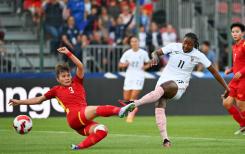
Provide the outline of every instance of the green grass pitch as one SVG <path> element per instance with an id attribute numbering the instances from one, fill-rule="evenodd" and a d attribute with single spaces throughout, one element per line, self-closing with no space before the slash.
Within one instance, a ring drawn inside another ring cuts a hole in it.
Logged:
<path id="1" fill-rule="evenodd" d="M 171 139 L 173 147 L 167 149 L 162 147 L 158 130 L 156 126 L 154 117 L 148 117 L 138 116 L 133 124 L 128 124 L 122 119 L 116 117 L 102 118 L 95 119 L 109 128 L 109 135 L 102 141 L 96 145 L 86 150 L 73 151 L 69 149 L 70 144 L 74 143 L 78 143 L 85 138 L 81 136 L 68 127 L 64 118 L 33 119 L 33 129 L 28 135 L 20 135 L 15 132 L 12 127 L 13 118 L 6 118 L 0 117 L 0 154 L 65 154 L 69 153 L 73 154 L 77 153 L 88 154 L 240 154 L 245 153 L 245 135 L 235 136 L 232 134 L 239 126 L 228 116 L 168 116 L 168 133 Z"/>

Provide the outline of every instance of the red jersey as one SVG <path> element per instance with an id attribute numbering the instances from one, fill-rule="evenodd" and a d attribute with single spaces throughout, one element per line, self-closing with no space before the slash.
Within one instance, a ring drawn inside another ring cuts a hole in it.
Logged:
<path id="1" fill-rule="evenodd" d="M 79 109 L 82 107 L 87 106 L 85 89 L 84 88 L 83 83 L 83 79 L 81 79 L 76 75 L 77 76 L 73 77 L 71 86 L 67 86 L 67 87 L 59 85 L 55 86 L 52 88 L 46 93 L 44 95 L 47 99 L 56 98 L 58 101 L 60 103 L 67 113 L 71 110 L 74 109 Z"/>
<path id="2" fill-rule="evenodd" d="M 245 75 L 245 41 L 244 39 L 240 41 L 238 42 L 240 43 L 237 43 L 232 46 L 233 60 L 233 73 L 235 74 L 240 71 L 240 72 L 242 75 L 243 78 Z"/>

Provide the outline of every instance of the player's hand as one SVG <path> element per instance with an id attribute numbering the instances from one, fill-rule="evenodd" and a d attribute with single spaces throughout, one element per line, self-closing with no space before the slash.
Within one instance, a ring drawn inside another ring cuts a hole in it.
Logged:
<path id="1" fill-rule="evenodd" d="M 243 75 L 239 72 L 237 72 L 234 76 L 233 78 L 236 80 L 237 80 Z"/>
<path id="2" fill-rule="evenodd" d="M 71 52 L 65 47 L 61 47 L 57 49 L 58 51 L 59 52 L 64 54 L 68 54 L 66 53 Z"/>
<path id="3" fill-rule="evenodd" d="M 226 99 L 228 97 L 230 90 L 231 89 L 229 89 L 225 90 L 225 91 L 221 96 L 222 99 Z"/>
<path id="4" fill-rule="evenodd" d="M 20 105 L 20 100 L 14 99 L 10 99 L 8 103 L 10 106 L 15 106 Z"/>
<path id="5" fill-rule="evenodd" d="M 229 68 L 225 70 L 224 74 L 227 75 L 231 73 L 232 73 L 232 69 L 230 68 Z"/>
<path id="6" fill-rule="evenodd" d="M 159 58 L 157 57 L 153 57 L 151 60 L 150 64 L 152 65 L 150 66 L 154 66 L 158 64 L 159 62 Z"/>
<path id="7" fill-rule="evenodd" d="M 126 68 L 130 65 L 129 64 L 127 61 L 126 63 L 122 63 L 122 67 Z"/>

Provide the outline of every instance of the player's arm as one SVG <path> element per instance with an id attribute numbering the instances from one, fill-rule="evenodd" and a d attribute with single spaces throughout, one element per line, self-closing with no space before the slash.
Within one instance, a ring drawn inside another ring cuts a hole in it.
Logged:
<path id="1" fill-rule="evenodd" d="M 226 90 L 225 95 L 226 95 L 227 95 L 229 91 L 230 91 L 228 86 L 224 79 L 223 79 L 215 68 L 211 65 L 207 68 L 211 73 L 212 73 L 215 78 L 225 89 Z M 225 96 L 223 96 L 225 97 L 227 96 Z"/>
<path id="2" fill-rule="evenodd" d="M 129 63 L 126 61 L 125 63 L 119 62 L 118 67 L 122 69 L 128 67 Z"/>
<path id="3" fill-rule="evenodd" d="M 65 47 L 62 47 L 57 49 L 59 52 L 65 54 L 77 67 L 76 74 L 81 80 L 84 76 L 84 68 L 82 62 L 74 55 Z"/>
<path id="4" fill-rule="evenodd" d="M 233 78 L 237 80 L 238 79 L 245 75 L 245 68 L 244 66 L 241 70 L 236 73 L 235 73 Z"/>
<path id="5" fill-rule="evenodd" d="M 62 35 L 62 40 L 69 48 L 74 49 L 74 46 L 72 44 L 68 39 L 66 35 L 64 35 L 66 34 Z"/>
<path id="6" fill-rule="evenodd" d="M 151 63 L 147 62 L 149 63 L 144 63 L 143 70 L 147 70 L 149 67 L 150 69 Z"/>
<path id="7" fill-rule="evenodd" d="M 158 64 L 160 60 L 160 56 L 164 55 L 163 54 L 163 52 L 161 48 L 160 49 L 153 51 L 151 55 L 152 57 L 151 61 L 151 65 L 157 65 Z"/>
<path id="8" fill-rule="evenodd" d="M 127 53 L 129 52 L 125 51 L 120 59 L 118 66 L 120 69 L 124 69 L 128 67 L 129 66 L 128 57 L 127 59 L 128 55 L 127 57 L 128 54 Z"/>
<path id="9" fill-rule="evenodd" d="M 232 68 L 227 68 L 224 73 L 226 75 L 227 75 L 233 72 L 233 68 L 231 67 Z"/>
<path id="10" fill-rule="evenodd" d="M 12 99 L 11 98 L 8 104 L 13 106 L 22 105 L 31 105 L 40 104 L 44 101 L 47 100 L 45 96 L 43 95 L 38 97 L 37 97 L 24 100 Z"/>

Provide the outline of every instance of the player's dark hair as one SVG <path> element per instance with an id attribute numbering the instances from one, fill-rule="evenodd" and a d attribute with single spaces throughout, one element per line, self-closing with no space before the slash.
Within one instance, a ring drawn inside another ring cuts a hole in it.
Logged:
<path id="1" fill-rule="evenodd" d="M 191 33 L 187 33 L 187 35 L 186 33 L 184 37 L 187 38 L 189 38 L 193 40 L 194 42 L 194 47 L 198 49 L 199 48 L 199 44 L 198 39 L 196 35 L 197 34 Z"/>
<path id="2" fill-rule="evenodd" d="M 132 38 L 137 38 L 138 39 L 136 36 L 132 35 L 130 37 L 129 35 L 128 42 L 127 42 L 129 46 Z"/>
<path id="3" fill-rule="evenodd" d="M 208 41 L 203 41 L 202 44 L 207 46 L 210 47 L 210 42 Z"/>
<path id="4" fill-rule="evenodd" d="M 233 23 L 230 27 L 231 31 L 234 27 L 239 27 L 243 33 L 245 30 L 245 28 L 244 24 L 237 22 L 235 23 Z"/>
<path id="5" fill-rule="evenodd" d="M 56 75 L 57 79 L 58 78 L 59 74 L 63 72 L 70 72 L 70 68 L 69 68 L 68 64 L 64 63 L 65 64 L 60 64 L 56 65 L 55 69 Z"/>

